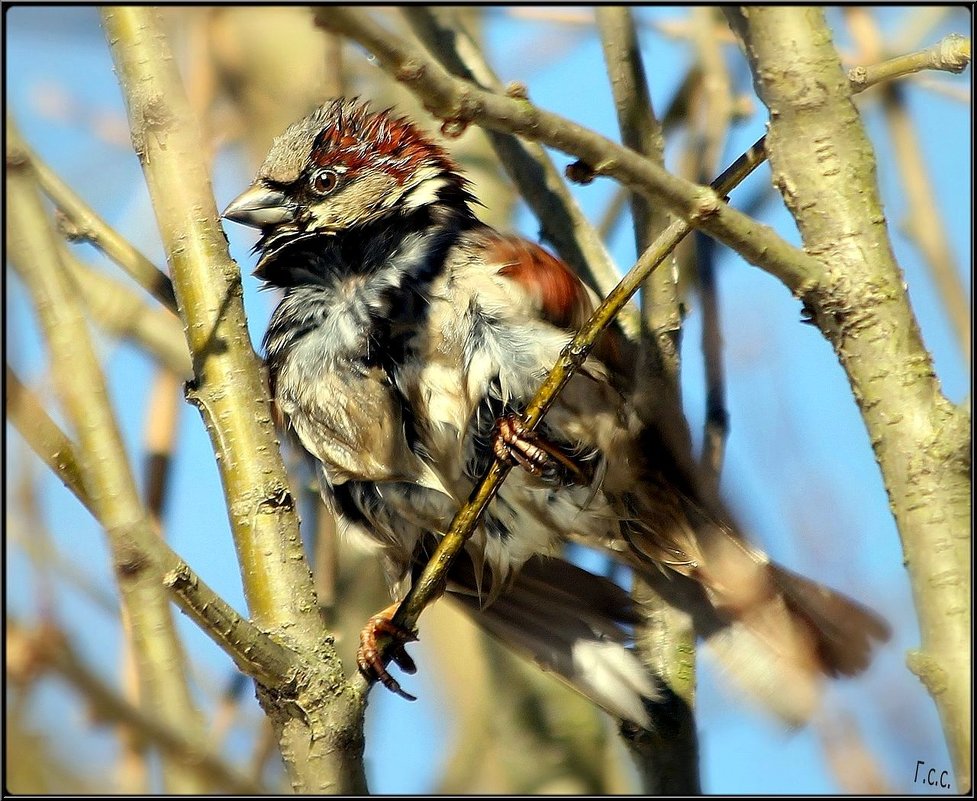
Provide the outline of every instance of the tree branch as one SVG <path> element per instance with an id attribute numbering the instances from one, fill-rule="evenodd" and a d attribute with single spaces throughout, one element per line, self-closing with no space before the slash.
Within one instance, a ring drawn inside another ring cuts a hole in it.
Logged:
<path id="1" fill-rule="evenodd" d="M 635 649 L 639 657 L 666 690 L 665 698 L 652 709 L 653 721 L 645 732 L 623 728 L 624 738 L 637 763 L 644 793 L 700 794 L 698 743 L 693 711 L 695 687 L 695 634 L 689 617 L 669 606 L 647 581 L 636 575 L 632 591 L 642 618 L 635 630 Z M 642 284 L 643 363 L 638 366 L 638 379 L 644 413 L 672 437 L 691 445 L 681 405 L 679 377 L 679 336 L 681 328 L 676 269 L 673 250 L 671 270 L 656 270 Z M 653 108 L 631 10 L 619 7 L 597 7 L 596 16 L 623 144 L 663 166 L 665 141 Z M 631 193 L 631 208 L 637 252 L 644 252 L 669 224 L 669 215 L 641 194 Z"/>
<path id="2" fill-rule="evenodd" d="M 82 468 L 77 458 L 74 445 L 45 411 L 40 397 L 23 383 L 7 362 L 5 363 L 4 396 L 6 415 L 28 444 L 62 482 L 95 517 L 95 509 L 84 485 Z"/>
<path id="3" fill-rule="evenodd" d="M 132 630 L 134 651 L 145 701 L 152 714 L 172 725 L 183 727 L 190 738 L 203 743 L 203 721 L 192 702 L 186 680 L 184 655 L 174 627 L 171 612 L 155 564 L 144 564 L 133 545 L 134 531 L 147 523 L 146 513 L 140 502 L 102 374 L 73 287 L 60 258 L 59 243 L 38 193 L 31 165 L 22 148 L 22 142 L 11 119 L 7 121 L 7 240 L 12 263 L 31 294 L 51 353 L 52 371 L 66 412 L 79 437 L 79 459 L 82 480 L 108 536 L 123 607 Z M 199 792 L 206 788 L 195 775 L 188 775 L 178 761 L 164 759 L 164 782 L 171 792 Z"/>
<path id="4" fill-rule="evenodd" d="M 427 108 L 457 131 L 473 121 L 490 129 L 516 133 L 576 156 L 585 164 L 588 174 L 612 176 L 632 189 L 664 203 L 670 211 L 723 242 L 749 261 L 781 279 L 794 292 L 799 294 L 818 279 L 824 267 L 815 259 L 790 245 L 770 229 L 721 202 L 711 190 L 674 176 L 650 160 L 567 119 L 540 109 L 524 98 L 507 97 L 488 92 L 447 73 L 438 63 L 421 53 L 362 12 L 338 6 L 316 11 L 317 22 L 327 29 L 342 32 L 369 50 L 385 70 L 406 85 L 425 102 Z"/>
<path id="5" fill-rule="evenodd" d="M 241 299 L 240 274 L 229 257 L 204 166 L 200 161 L 196 130 L 171 64 L 160 64 L 170 56 L 161 35 L 156 31 L 154 15 L 139 11 L 107 10 L 104 17 L 133 129 L 133 140 L 144 169 L 165 244 L 193 362 L 195 378 L 187 393 L 203 414 L 218 456 L 236 542 L 241 557 L 245 594 L 253 614 L 262 627 L 271 630 L 288 625 L 293 639 L 313 639 L 307 627 L 314 616 L 307 608 L 313 593 L 301 549 L 289 486 L 275 446 L 273 428 L 259 362 L 250 345 Z M 266 560 L 256 557 L 262 550 L 272 557 Z"/>
<path id="6" fill-rule="evenodd" d="M 179 376 L 164 368 L 156 371 L 145 416 L 143 470 L 147 510 L 162 531 L 162 521 L 169 492 L 174 450 L 178 435 L 182 395 L 182 382 Z M 182 346 L 186 344 L 182 337 L 178 340 Z"/>
<path id="7" fill-rule="evenodd" d="M 560 392 L 584 362 L 600 335 L 653 271 L 667 258 L 681 240 L 691 232 L 692 227 L 683 221 L 675 220 L 662 234 L 600 305 L 588 321 L 564 349 L 559 360 L 542 384 L 524 412 L 523 419 L 530 431 L 537 426 Z M 408 629 L 413 629 L 418 617 L 425 606 L 443 593 L 444 581 L 451 563 L 473 532 L 478 521 L 510 470 L 510 465 L 496 460 L 455 517 L 420 577 L 413 585 L 395 614 L 394 623 Z M 713 182 L 710 191 L 715 196 L 725 196 L 763 161 L 763 149 L 754 146 Z M 710 202 L 706 213 L 713 213 Z"/>
<path id="8" fill-rule="evenodd" d="M 861 91 L 879 83 L 895 79 L 926 70 L 946 71 L 956 74 L 962 73 L 970 64 L 971 56 L 971 39 L 955 34 L 951 34 L 930 47 L 922 50 L 888 59 L 876 65 L 852 67 L 848 72 L 848 78 L 853 92 Z"/>
<path id="9" fill-rule="evenodd" d="M 697 274 L 702 316 L 701 347 L 704 359 L 706 386 L 706 409 L 700 473 L 711 493 L 718 494 L 721 471 L 729 428 L 729 420 L 725 396 L 725 372 L 723 360 L 718 283 L 716 279 L 716 250 L 714 241 L 699 234 L 695 240 L 695 270 Z M 698 131 L 694 137 L 695 178 L 700 183 L 708 180 L 720 164 L 733 112 L 732 92 L 723 52 L 717 39 L 717 9 L 701 7 L 693 10 L 695 29 L 693 40 L 703 73 L 701 100 L 697 123 Z"/>
<path id="10" fill-rule="evenodd" d="M 614 176 L 641 192 L 662 190 L 662 198 L 690 217 L 690 224 L 676 222 L 641 260 L 616 289 L 629 298 L 638 285 L 632 285 L 636 275 L 644 276 L 691 230 L 690 225 L 712 225 L 718 219 L 732 224 L 716 237 L 730 245 L 730 232 L 754 231 L 752 221 L 742 219 L 719 200 L 766 157 L 763 137 L 707 189 L 664 175 L 649 162 L 562 118 L 537 110 L 526 101 L 490 95 L 450 76 L 437 64 L 422 56 L 360 12 L 335 7 L 316 12 L 319 25 L 346 34 L 371 51 L 384 68 L 425 100 L 429 109 L 447 121 L 476 121 L 488 127 L 519 133 L 588 159 L 599 153 L 612 152 L 614 157 L 595 171 Z M 394 621 L 406 628 L 413 628 L 422 609 L 443 591 L 443 581 L 449 567 L 508 472 L 508 467 L 495 462 L 460 510 L 425 570 L 399 608 Z M 535 425 L 585 355 L 588 333 L 600 333 L 599 317 L 615 304 L 611 295 L 571 343 L 538 392 L 527 412 L 527 423 Z M 773 260 L 757 264 L 780 278 L 796 294 L 806 296 L 817 284 L 826 267 L 811 256 L 795 262 L 767 236 L 765 227 L 740 254 L 745 257 L 757 247 L 778 251 Z"/>
<path id="11" fill-rule="evenodd" d="M 162 585 L 171 590 L 174 600 L 186 614 L 201 625 L 205 633 L 227 653 L 243 672 L 269 687 L 277 688 L 288 683 L 297 669 L 295 655 L 238 614 L 218 595 L 190 570 L 180 556 L 160 539 L 147 519 L 130 530 L 135 559 L 139 564 L 155 564 Z M 97 521 L 106 525 L 84 485 L 75 445 L 46 413 L 39 398 L 25 387 L 10 367 L 5 365 L 7 415 L 24 439 Z M 31 409 L 30 418 L 23 413 L 28 404 Z M 182 587 L 192 585 L 186 592 Z"/>
<path id="12" fill-rule="evenodd" d="M 60 228 L 69 238 L 87 241 L 101 250 L 165 307 L 176 314 L 176 302 L 171 280 L 129 242 L 107 223 L 79 196 L 33 151 L 23 142 L 21 151 L 31 162 L 40 187 L 64 215 Z"/>
<path id="13" fill-rule="evenodd" d="M 621 7 L 597 7 L 596 17 L 617 114 L 623 145 L 663 165 L 664 142 L 662 129 L 653 111 L 633 19 L 629 10 Z M 681 326 L 677 288 L 677 272 L 673 261 L 671 270 L 655 272 L 643 288 L 641 314 L 643 336 L 653 340 L 656 351 L 652 373 L 666 375 L 672 385 L 677 387 L 678 353 L 678 339 Z M 670 221 L 668 213 L 642 194 L 631 192 L 630 202 L 637 253 L 643 253 Z M 639 370 L 639 376 L 649 375 L 649 365 Z"/>
<path id="14" fill-rule="evenodd" d="M 922 631 L 923 647 L 910 655 L 909 664 L 928 688 L 938 707 L 954 764 L 959 792 L 967 792 L 971 784 L 970 742 L 971 550 L 970 528 L 971 464 L 969 443 L 949 434 L 960 430 L 961 412 L 943 397 L 906 294 L 901 273 L 892 253 L 876 183 L 875 162 L 820 9 L 744 8 L 730 13 L 731 24 L 744 40 L 758 93 L 772 113 L 768 141 L 774 180 L 798 224 L 807 250 L 825 263 L 823 279 L 803 296 L 819 328 L 832 344 L 850 382 L 880 466 L 903 547 Z M 932 56 L 928 61 L 957 69 L 961 61 Z M 921 61 L 907 56 L 903 61 L 915 69 Z"/>
<path id="15" fill-rule="evenodd" d="M 136 734 L 158 745 L 166 753 L 176 757 L 208 787 L 215 781 L 227 792 L 251 795 L 263 793 L 264 788 L 229 765 L 205 742 L 188 735 L 184 728 L 173 722 L 164 722 L 130 703 L 102 680 L 82 659 L 65 635 L 51 623 L 42 624 L 38 631 L 26 631 L 18 622 L 7 619 L 6 624 L 6 647 L 30 653 L 31 670 L 50 668 L 70 685 L 91 705 L 94 716 L 99 720 L 121 722 Z"/>
<path id="16" fill-rule="evenodd" d="M 310 572 L 299 533 L 295 504 L 277 446 L 266 385 L 246 328 L 239 269 L 230 259 L 201 152 L 197 128 L 157 14 L 151 9 L 114 7 L 103 10 L 102 17 L 127 105 L 134 148 L 142 164 L 166 251 L 194 365 L 195 382 L 187 394 L 202 413 L 217 456 L 249 608 L 259 626 L 296 647 L 303 660 L 292 692 L 283 695 L 258 692 L 275 727 L 284 759 L 296 792 L 354 792 L 366 790 L 363 769 L 363 699 L 345 680 L 341 665 L 319 615 Z"/>
<path id="17" fill-rule="evenodd" d="M 922 150 L 900 86 L 896 84 L 885 87 L 883 97 L 883 108 L 887 121 L 906 200 L 906 209 L 902 224 L 906 234 L 914 243 L 928 264 L 932 277 L 955 333 L 965 362 L 970 364 L 972 352 L 972 332 L 969 296 L 964 287 L 950 247 L 950 239 L 938 210 L 938 206 L 922 155 Z"/>
<path id="18" fill-rule="evenodd" d="M 126 285 L 78 260 L 67 247 L 62 246 L 61 256 L 78 289 L 80 296 L 90 315 L 105 331 L 122 340 L 132 342 L 160 364 L 181 378 L 188 378 L 193 373 L 180 319 L 171 311 L 152 306 Z"/>

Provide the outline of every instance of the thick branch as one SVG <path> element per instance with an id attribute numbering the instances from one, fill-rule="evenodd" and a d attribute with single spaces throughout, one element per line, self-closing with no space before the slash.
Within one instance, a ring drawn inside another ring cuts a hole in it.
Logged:
<path id="1" fill-rule="evenodd" d="M 134 146 L 143 165 L 170 264 L 180 310 L 186 324 L 195 377 L 189 396 L 202 412 L 217 454 L 241 562 L 246 599 L 258 624 L 269 630 L 287 626 L 291 637 L 309 642 L 323 637 L 314 622 L 311 581 L 306 568 L 288 483 L 278 452 L 259 361 L 251 347 L 241 301 L 240 274 L 228 254 L 196 134 L 196 130 L 164 39 L 155 27 L 155 16 L 145 11 L 112 9 L 103 14 L 118 72 L 126 97 Z"/>
<path id="2" fill-rule="evenodd" d="M 310 572 L 299 533 L 295 504 L 277 446 L 266 385 L 246 327 L 239 270 L 230 258 L 204 163 L 195 120 L 189 108 L 176 66 L 155 12 L 140 7 L 104 9 L 103 20 L 126 101 L 134 147 L 142 164 L 166 251 L 194 365 L 195 382 L 188 394 L 202 412 L 218 460 L 249 609 L 260 627 L 297 646 L 304 662 L 291 699 L 266 693 L 260 696 L 278 732 L 281 750 L 296 790 L 310 792 L 353 792 L 365 789 L 362 759 L 363 698 L 345 682 L 341 666 L 319 616 Z M 294 704 L 304 713 L 295 716 Z"/>
<path id="3" fill-rule="evenodd" d="M 950 432 L 959 432 L 962 413 L 943 397 L 904 288 L 902 275 L 892 253 L 877 187 L 874 159 L 820 9 L 745 8 L 731 15 L 732 24 L 745 41 L 758 92 L 772 114 L 768 139 L 774 181 L 798 223 L 806 248 L 826 264 L 823 280 L 804 296 L 818 326 L 834 347 L 847 374 L 875 451 L 900 535 L 919 616 L 923 645 L 911 655 L 910 666 L 930 689 L 941 715 L 961 793 L 970 789 L 970 644 L 971 631 L 970 446 Z"/>

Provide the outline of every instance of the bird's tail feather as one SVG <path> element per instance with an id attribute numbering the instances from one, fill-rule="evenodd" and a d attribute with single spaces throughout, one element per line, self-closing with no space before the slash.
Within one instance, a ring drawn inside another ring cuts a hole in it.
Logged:
<path id="1" fill-rule="evenodd" d="M 609 580 L 594 575 L 560 559 L 536 556 L 529 560 L 490 605 L 482 607 L 482 596 L 475 588 L 474 576 L 453 569 L 449 592 L 480 626 L 511 648 L 551 673 L 613 715 L 644 727 L 650 723 L 645 701 L 659 698 L 654 681 L 625 643 L 629 637 L 625 626 L 635 622 L 631 599 L 626 592 Z"/>
<path id="2" fill-rule="evenodd" d="M 878 615 L 850 598 L 771 562 L 763 553 L 749 546 L 728 527 L 705 522 L 681 539 L 684 556 L 667 567 L 641 560 L 633 564 L 672 605 L 690 614 L 703 643 L 732 683 L 793 726 L 809 721 L 817 706 L 825 676 L 855 675 L 867 667 L 874 642 L 887 640 L 890 628 Z"/>

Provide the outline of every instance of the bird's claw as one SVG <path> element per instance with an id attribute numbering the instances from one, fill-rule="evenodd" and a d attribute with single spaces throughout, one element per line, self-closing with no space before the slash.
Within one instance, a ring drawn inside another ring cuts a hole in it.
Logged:
<path id="1" fill-rule="evenodd" d="M 528 427 L 518 414 L 508 414 L 499 419 L 492 442 L 493 453 L 500 461 L 519 466 L 531 475 L 542 478 L 558 478 L 566 483 L 585 485 L 589 484 L 589 479 L 579 465 L 559 447 Z"/>
<path id="2" fill-rule="evenodd" d="M 406 643 L 418 640 L 414 632 L 395 624 L 392 619 L 399 605 L 395 604 L 370 618 L 360 633 L 360 643 L 357 653 L 356 662 L 359 670 L 369 681 L 378 681 L 389 690 L 410 701 L 416 700 L 416 697 L 402 689 L 399 683 L 386 669 L 387 660 L 391 660 L 407 674 L 414 674 L 417 670 L 415 662 L 407 653 L 404 647 Z M 380 646 L 377 639 L 381 634 L 390 638 L 390 643 L 385 649 Z"/>

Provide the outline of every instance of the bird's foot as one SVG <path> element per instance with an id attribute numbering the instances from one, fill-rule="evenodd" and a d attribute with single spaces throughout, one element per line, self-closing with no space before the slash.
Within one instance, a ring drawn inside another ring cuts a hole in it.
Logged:
<path id="1" fill-rule="evenodd" d="M 405 644 L 417 640 L 417 635 L 412 631 L 395 624 L 392 619 L 400 604 L 395 603 L 369 619 L 360 634 L 360 643 L 357 653 L 356 662 L 359 670 L 369 681 L 380 681 L 387 689 L 412 702 L 416 697 L 403 690 L 398 682 L 387 672 L 386 665 L 390 659 L 407 674 L 415 674 L 417 669 L 413 659 L 406 653 Z M 381 635 L 389 638 L 389 643 L 384 649 L 378 640 Z"/>
<path id="2" fill-rule="evenodd" d="M 529 429 L 518 414 L 509 414 L 499 419 L 492 441 L 493 453 L 500 461 L 519 466 L 531 475 L 546 479 L 555 479 L 565 484 L 589 485 L 591 479 L 579 464 L 559 446 L 549 441 L 539 433 Z"/>

